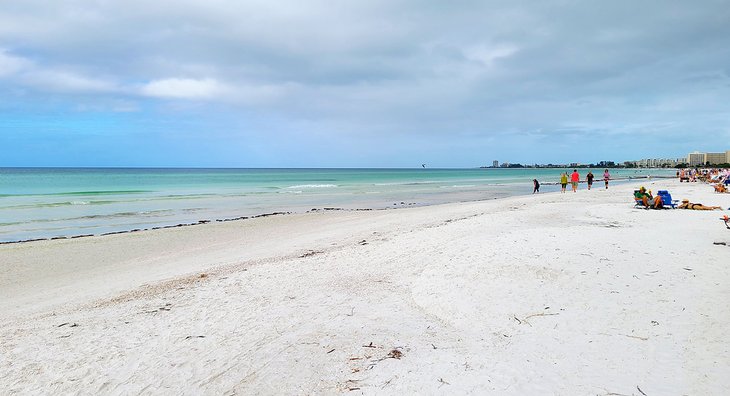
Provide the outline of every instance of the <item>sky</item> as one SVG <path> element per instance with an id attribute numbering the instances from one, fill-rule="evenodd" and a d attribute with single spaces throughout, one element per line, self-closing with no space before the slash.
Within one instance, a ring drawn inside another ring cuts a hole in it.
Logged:
<path id="1" fill-rule="evenodd" d="M 0 166 L 301 167 L 416 167 L 425 162 L 429 167 L 472 167 L 491 164 L 492 160 L 524 164 L 617 161 L 684 156 L 694 150 L 715 152 L 730 150 L 730 2 L 710 0 L 686 1 L 469 1 L 352 0 L 339 2 L 312 0 L 146 0 L 46 1 L 0 1 Z"/>

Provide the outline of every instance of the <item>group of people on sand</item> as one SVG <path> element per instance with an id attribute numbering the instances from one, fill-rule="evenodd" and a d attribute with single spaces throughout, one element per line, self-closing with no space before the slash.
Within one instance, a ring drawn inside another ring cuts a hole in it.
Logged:
<path id="1" fill-rule="evenodd" d="M 575 168 L 570 176 L 570 181 L 572 188 L 573 192 L 577 192 L 580 179 L 580 175 Z M 565 193 L 569 178 L 566 172 L 562 172 L 560 180 L 561 188 L 561 192 Z M 586 176 L 585 180 L 587 184 L 587 189 L 591 190 L 595 177 L 590 169 Z M 603 178 L 605 186 L 605 189 L 608 189 L 609 181 L 611 178 L 608 168 L 604 170 Z"/>
<path id="2" fill-rule="evenodd" d="M 565 194 L 569 179 L 572 186 L 573 192 L 577 192 L 580 181 L 580 175 L 575 168 L 569 178 L 567 172 L 563 172 L 560 178 L 561 192 Z M 590 169 L 586 176 L 585 180 L 587 184 L 587 189 L 591 190 L 595 177 Z M 604 171 L 603 178 L 605 186 L 605 189 L 608 189 L 609 181 L 612 178 L 607 168 Z M 540 184 L 537 179 L 533 179 L 533 194 L 539 193 Z"/>
<path id="3" fill-rule="evenodd" d="M 652 196 L 651 190 L 647 192 L 646 188 L 643 186 L 633 194 L 637 204 L 642 204 L 647 209 L 663 209 L 665 206 L 664 200 L 661 193 L 656 196 Z M 722 206 L 707 206 L 700 203 L 691 203 L 688 199 L 684 199 L 680 205 L 676 205 L 678 209 L 703 210 L 721 210 Z"/>
<path id="4" fill-rule="evenodd" d="M 680 181 L 681 182 L 697 182 L 699 181 L 708 183 L 712 185 L 715 191 L 715 192 L 724 193 L 730 192 L 730 169 L 721 169 L 717 168 L 701 169 L 693 168 L 695 169 L 680 169 L 676 174 Z"/>

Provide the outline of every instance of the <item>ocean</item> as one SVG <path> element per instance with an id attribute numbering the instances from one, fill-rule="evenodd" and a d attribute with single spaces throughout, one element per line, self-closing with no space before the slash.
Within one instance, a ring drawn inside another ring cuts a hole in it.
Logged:
<path id="1" fill-rule="evenodd" d="M 450 202 L 482 200 L 532 193 L 532 179 L 537 179 L 542 183 L 541 192 L 556 191 L 561 169 L 231 169 L 176 169 L 110 168 L 0 168 L 0 242 L 4 242 L 116 232 L 252 216 L 276 212 L 305 212 L 312 209 L 336 208 L 349 209 L 378 209 L 430 205 Z M 674 169 L 615 169 L 610 172 L 618 182 L 632 178 L 674 175 Z M 593 169 L 597 181 L 595 187 L 602 187 L 602 169 Z M 579 169 L 582 180 L 589 170 Z"/>

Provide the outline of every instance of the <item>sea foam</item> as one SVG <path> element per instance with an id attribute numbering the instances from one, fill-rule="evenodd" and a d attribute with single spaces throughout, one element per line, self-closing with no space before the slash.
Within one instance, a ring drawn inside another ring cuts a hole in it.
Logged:
<path id="1" fill-rule="evenodd" d="M 312 188 L 332 188 L 337 187 L 337 185 L 331 184 L 307 184 L 303 185 L 298 185 L 286 187 L 289 189 L 293 189 Z"/>

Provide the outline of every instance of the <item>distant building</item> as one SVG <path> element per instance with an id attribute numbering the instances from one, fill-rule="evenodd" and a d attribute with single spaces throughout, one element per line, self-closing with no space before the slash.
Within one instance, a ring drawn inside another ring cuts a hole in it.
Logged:
<path id="1" fill-rule="evenodd" d="M 701 153 L 696 151 L 688 154 L 687 159 L 687 163 L 691 166 L 704 165 L 706 161 L 705 158 L 705 153 Z"/>
<path id="2" fill-rule="evenodd" d="M 504 162 L 506 163 L 503 163 L 499 166 L 502 168 L 508 168 L 510 164 L 509 162 Z"/>
<path id="3" fill-rule="evenodd" d="M 696 151 L 688 154 L 686 160 L 684 159 L 678 160 L 681 162 L 686 162 L 690 166 L 702 166 L 707 164 L 712 165 L 716 165 L 726 163 L 730 163 L 730 150 L 726 151 L 717 153 L 703 153 Z"/>
<path id="4" fill-rule="evenodd" d="M 498 160 L 494 160 L 492 163 L 492 167 L 496 168 L 499 167 L 499 162 Z"/>
<path id="5" fill-rule="evenodd" d="M 685 161 L 684 158 L 677 159 L 665 158 L 649 158 L 636 161 L 627 161 L 623 164 L 628 167 L 649 168 L 672 167 L 676 165 Z"/>
<path id="6" fill-rule="evenodd" d="M 726 163 L 727 161 L 727 156 L 725 152 L 721 153 L 705 153 L 705 163 L 709 162 L 710 165 L 714 165 Z"/>

